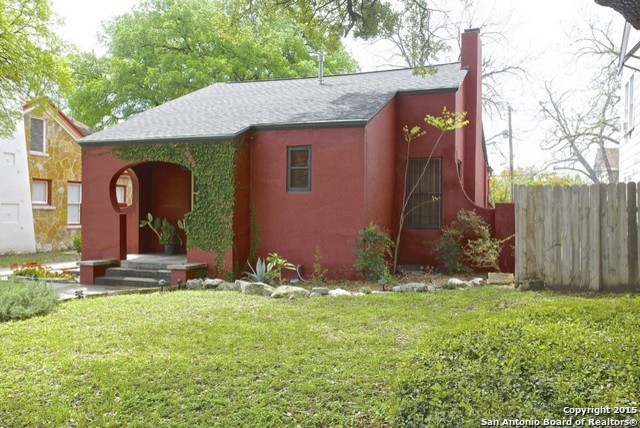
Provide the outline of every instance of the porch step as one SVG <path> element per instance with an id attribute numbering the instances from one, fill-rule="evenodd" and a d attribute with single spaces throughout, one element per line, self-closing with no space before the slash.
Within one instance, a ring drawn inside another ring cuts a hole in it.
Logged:
<path id="1" fill-rule="evenodd" d="M 106 271 L 106 277 L 128 277 L 145 278 L 149 278 L 157 280 L 163 279 L 167 281 L 170 279 L 171 270 L 160 269 L 156 270 L 152 269 L 138 269 L 123 267 L 116 267 L 112 268 L 108 268 Z"/>
<path id="2" fill-rule="evenodd" d="M 168 266 L 177 263 L 173 262 L 158 262 L 146 260 L 140 261 L 129 260 L 121 262 L 121 268 L 128 269 L 136 270 L 157 271 L 161 271 L 165 270 L 168 271 Z"/>
<path id="3" fill-rule="evenodd" d="M 95 278 L 95 285 L 118 286 L 141 287 L 158 287 L 158 280 L 152 278 L 130 277 L 106 276 Z"/>

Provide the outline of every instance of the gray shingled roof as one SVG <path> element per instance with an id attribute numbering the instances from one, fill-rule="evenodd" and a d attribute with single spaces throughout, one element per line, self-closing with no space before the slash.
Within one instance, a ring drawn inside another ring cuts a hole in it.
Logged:
<path id="1" fill-rule="evenodd" d="M 460 63 L 437 65 L 437 73 L 423 77 L 414 75 L 411 69 L 394 70 L 325 77 L 323 85 L 319 85 L 316 78 L 309 78 L 231 83 L 217 83 L 131 117 L 121 123 L 81 139 L 81 143 L 105 143 L 183 140 L 223 139 L 239 135 L 252 127 L 287 126 L 320 124 L 367 123 L 397 92 L 432 91 L 458 89 L 468 71 L 460 69 Z"/>

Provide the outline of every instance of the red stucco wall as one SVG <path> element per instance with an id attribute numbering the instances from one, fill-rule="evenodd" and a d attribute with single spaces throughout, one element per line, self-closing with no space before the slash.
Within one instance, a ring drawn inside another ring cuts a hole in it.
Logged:
<path id="1" fill-rule="evenodd" d="M 389 231 L 393 229 L 393 210 L 395 171 L 394 173 L 395 159 L 395 99 L 387 104 L 367 125 L 364 130 L 365 136 L 365 159 L 366 157 L 364 182 L 365 190 L 365 216 L 362 220 L 366 223 L 373 221 L 383 230 Z"/>
<path id="2" fill-rule="evenodd" d="M 337 128 L 326 128 L 259 131 L 251 145 L 251 198 L 259 231 L 258 255 L 263 257 L 274 251 L 295 264 L 302 264 L 305 274 L 311 275 L 316 247 L 323 253 L 322 265 L 334 276 L 351 275 L 352 266 L 355 261 L 354 243 L 358 232 L 366 223 L 364 180 L 365 173 L 364 132 L 363 127 Z M 297 146 L 312 145 L 311 192 L 286 192 L 287 146 Z"/>
<path id="3" fill-rule="evenodd" d="M 115 195 L 110 193 L 110 185 L 117 180 L 117 176 L 113 179 L 115 174 L 126 167 L 127 163 L 116 158 L 103 148 L 90 149 L 82 148 L 82 154 L 83 184 L 82 188 L 83 214 L 82 222 L 83 234 L 82 260 L 109 259 L 120 259 L 120 227 L 119 212 Z"/>

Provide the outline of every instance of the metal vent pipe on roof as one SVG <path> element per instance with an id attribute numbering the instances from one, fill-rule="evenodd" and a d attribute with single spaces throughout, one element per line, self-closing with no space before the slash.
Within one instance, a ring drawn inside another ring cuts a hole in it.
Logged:
<path id="1" fill-rule="evenodd" d="M 322 51 L 318 51 L 316 55 L 318 59 L 318 83 L 323 86 L 323 66 L 325 55 L 326 54 Z"/>

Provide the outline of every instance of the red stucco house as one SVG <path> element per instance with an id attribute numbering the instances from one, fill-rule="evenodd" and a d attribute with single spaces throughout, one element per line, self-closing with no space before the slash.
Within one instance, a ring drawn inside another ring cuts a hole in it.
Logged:
<path id="1" fill-rule="evenodd" d="M 316 248 L 321 248 L 323 265 L 332 277 L 352 275 L 355 258 L 354 243 L 358 232 L 372 221 L 393 234 L 397 227 L 401 202 L 405 159 L 404 125 L 423 125 L 425 114 L 440 115 L 443 109 L 468 112 L 469 125 L 446 135 L 440 143 L 416 198 L 439 196 L 438 202 L 415 211 L 405 226 L 399 254 L 399 264 L 433 264 L 424 242 L 439 237 L 440 228 L 448 224 L 460 209 L 475 209 L 492 225 L 498 238 L 513 234 L 513 205 L 501 205 L 494 209 L 488 205 L 488 165 L 483 139 L 481 103 L 481 46 L 478 30 L 467 30 L 462 36 L 461 62 L 436 66 L 436 73 L 421 77 L 406 69 L 324 77 L 323 85 L 313 78 L 231 83 L 218 83 L 135 116 L 115 126 L 80 140 L 83 151 L 83 260 L 122 259 L 128 254 L 160 251 L 151 234 L 137 225 L 147 212 L 176 221 L 192 208 L 194 189 L 191 171 L 177 164 L 162 162 L 128 163 L 113 155 L 113 148 L 122 145 L 138 145 L 152 151 L 161 144 L 203 142 L 213 145 L 231 138 L 243 138 L 248 142 L 239 155 L 235 173 L 236 187 L 233 214 L 233 247 L 226 253 L 225 268 L 244 266 L 253 243 L 257 256 L 275 252 L 311 272 Z M 438 131 L 431 130 L 412 146 L 410 170 L 418 171 L 431 150 Z M 134 178 L 134 193 L 130 207 L 118 206 L 114 185 L 125 170 Z M 214 254 L 182 246 L 189 262 L 211 262 Z M 81 271 L 82 283 L 92 283 L 97 272 Z M 251 221 L 257 225 L 257 240 L 249 231 Z M 504 260 L 507 269 L 513 261 Z"/>

